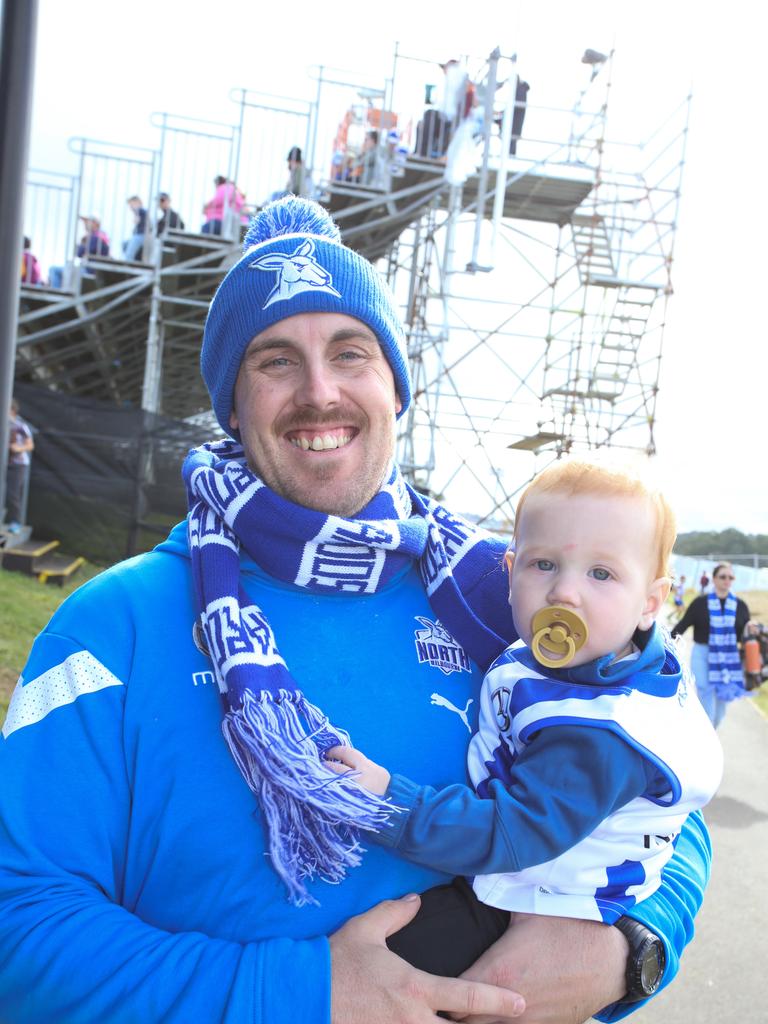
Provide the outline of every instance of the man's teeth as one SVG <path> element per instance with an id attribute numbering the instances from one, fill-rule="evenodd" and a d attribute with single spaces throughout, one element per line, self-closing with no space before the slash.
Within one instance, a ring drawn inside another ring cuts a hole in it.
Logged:
<path id="1" fill-rule="evenodd" d="M 328 434 L 324 435 L 317 435 L 310 441 L 306 437 L 296 438 L 290 438 L 291 444 L 306 451 L 311 450 L 317 451 L 330 450 L 342 447 L 349 443 L 351 439 L 350 435 L 334 436 Z"/>

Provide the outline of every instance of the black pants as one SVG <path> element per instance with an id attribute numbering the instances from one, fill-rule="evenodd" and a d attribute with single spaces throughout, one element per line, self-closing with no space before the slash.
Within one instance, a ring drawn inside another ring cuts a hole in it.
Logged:
<path id="1" fill-rule="evenodd" d="M 422 894 L 420 908 L 414 919 L 402 929 L 387 939 L 387 945 L 391 950 L 414 966 L 429 973 L 447 977 L 456 977 L 474 963 L 482 953 L 506 931 L 510 916 L 509 912 L 483 904 L 477 899 L 472 888 L 464 878 L 456 878 L 451 883 L 435 887 Z"/>
<path id="2" fill-rule="evenodd" d="M 30 469 L 29 465 L 9 464 L 6 471 L 6 512 L 5 519 L 8 523 L 15 522 L 21 523 L 23 515 L 23 502 L 26 480 Z"/>

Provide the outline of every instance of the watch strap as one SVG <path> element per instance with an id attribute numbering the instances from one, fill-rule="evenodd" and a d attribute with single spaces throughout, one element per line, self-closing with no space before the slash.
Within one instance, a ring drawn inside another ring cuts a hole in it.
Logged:
<path id="1" fill-rule="evenodd" d="M 662 981 L 666 964 L 666 952 L 662 940 L 653 932 L 640 922 L 623 915 L 613 923 L 628 938 L 629 950 L 625 977 L 628 991 L 622 1001 L 626 1002 L 635 1002 L 649 997 L 657 991 Z"/>

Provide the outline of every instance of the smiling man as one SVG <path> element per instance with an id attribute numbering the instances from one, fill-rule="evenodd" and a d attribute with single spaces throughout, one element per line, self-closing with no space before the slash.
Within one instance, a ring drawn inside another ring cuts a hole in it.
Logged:
<path id="1" fill-rule="evenodd" d="M 13 697 L 0 746 L 0 1005 L 6 1022 L 225 1024 L 399 1024 L 435 1020 L 440 1009 L 483 1019 L 574 1024 L 605 1006 L 605 1021 L 624 1016 L 639 954 L 615 927 L 527 915 L 484 955 L 473 980 L 435 977 L 416 970 L 387 949 L 386 938 L 414 917 L 420 892 L 447 878 L 378 847 L 361 854 L 360 843 L 392 808 L 329 769 L 322 753 L 349 737 L 397 770 L 438 786 L 464 780 L 467 742 L 475 728 L 482 672 L 514 637 L 506 600 L 503 543 L 410 489 L 394 462 L 395 425 L 412 398 L 403 329 L 393 298 L 369 263 L 344 245 L 327 213 L 310 201 L 288 196 L 262 209 L 249 230 L 243 255 L 224 278 L 211 304 L 202 345 L 202 371 L 225 439 L 192 451 L 184 464 L 190 514 L 156 550 L 108 570 L 72 595 L 37 639 Z M 643 903 L 641 931 L 664 942 L 669 980 L 691 931 L 708 869 L 708 840 L 699 818 L 684 829 L 658 893 Z"/>
<path id="2" fill-rule="evenodd" d="M 332 313 L 312 313 L 291 316 L 256 336 L 245 352 L 235 385 L 234 408 L 229 419 L 231 432 L 240 435 L 251 467 L 274 492 L 297 504 L 319 511 L 352 518 L 381 487 L 394 447 L 395 416 L 403 406 L 396 392 L 393 372 L 373 331 L 348 315 Z"/>

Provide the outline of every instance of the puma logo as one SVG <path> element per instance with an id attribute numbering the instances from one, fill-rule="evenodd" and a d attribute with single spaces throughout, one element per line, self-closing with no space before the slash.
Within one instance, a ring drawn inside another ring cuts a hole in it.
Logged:
<path id="1" fill-rule="evenodd" d="M 431 694 L 431 702 L 433 705 L 442 706 L 458 715 L 471 734 L 472 730 L 469 723 L 467 715 L 468 708 L 473 702 L 472 698 L 468 699 L 467 703 L 463 711 L 457 707 L 448 699 L 437 693 Z"/>

